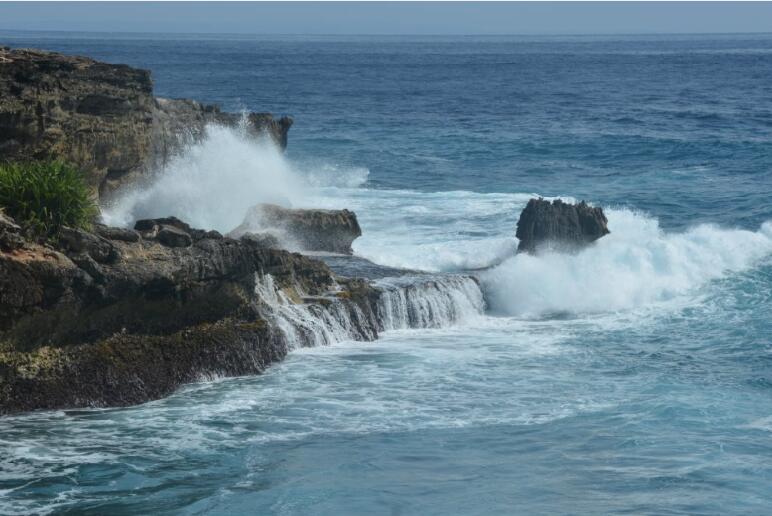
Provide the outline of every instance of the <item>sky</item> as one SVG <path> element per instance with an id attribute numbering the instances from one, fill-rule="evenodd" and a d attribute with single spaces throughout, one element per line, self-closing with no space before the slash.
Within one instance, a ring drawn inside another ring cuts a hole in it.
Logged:
<path id="1" fill-rule="evenodd" d="M 772 3 L 750 2 L 530 2 L 516 3 L 494 2 L 258 2 L 161 2 L 155 3 L 133 2 L 0 2 L 0 30 L 43 30 L 121 32 L 268 34 L 414 34 L 418 35 L 481 34 L 616 34 L 772 32 Z"/>

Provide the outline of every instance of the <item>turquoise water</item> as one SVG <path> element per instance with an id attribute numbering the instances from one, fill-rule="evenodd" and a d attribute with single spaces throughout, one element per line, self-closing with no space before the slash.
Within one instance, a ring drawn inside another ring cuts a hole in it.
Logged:
<path id="1" fill-rule="evenodd" d="M 346 207 L 357 211 L 365 235 L 354 244 L 356 254 L 387 265 L 454 272 L 504 261 L 479 277 L 488 308 L 446 328 L 388 332 L 375 343 L 340 342 L 332 346 L 297 350 L 262 377 L 213 380 L 189 386 L 166 399 L 124 409 L 43 412 L 0 419 L 0 512 L 375 514 L 647 513 L 668 514 L 763 514 L 772 511 L 772 203 L 772 35 L 569 38 L 362 38 L 110 37 L 81 35 L 0 33 L 0 43 L 73 52 L 152 69 L 158 94 L 220 102 L 228 109 L 255 109 L 295 115 L 287 156 L 247 143 L 237 132 L 217 129 L 164 170 L 160 186 L 132 193 L 107 212 L 116 223 L 168 209 L 199 226 L 230 230 L 257 200 L 281 198 L 297 206 Z M 606 207 L 612 233 L 579 255 L 511 256 L 517 215 L 532 194 L 588 200 Z"/>

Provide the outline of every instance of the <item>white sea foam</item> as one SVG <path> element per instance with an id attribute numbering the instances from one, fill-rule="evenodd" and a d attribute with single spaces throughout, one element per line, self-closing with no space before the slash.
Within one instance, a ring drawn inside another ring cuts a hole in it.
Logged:
<path id="1" fill-rule="evenodd" d="M 535 315 L 557 312 L 579 313 L 624 310 L 675 299 L 726 273 L 744 270 L 772 252 L 772 236 L 769 222 L 756 232 L 700 225 L 682 233 L 664 233 L 653 218 L 630 210 L 614 209 L 607 210 L 612 233 L 577 255 L 553 254 L 514 256 L 516 221 L 521 209 L 534 194 L 525 193 L 427 192 L 363 188 L 369 170 L 311 161 L 292 163 L 271 143 L 254 141 L 237 128 L 208 126 L 205 138 L 174 158 L 151 185 L 134 189 L 104 211 L 107 223 L 130 224 L 135 218 L 175 215 L 195 226 L 227 232 L 240 223 L 249 207 L 260 202 L 271 202 L 298 207 L 347 208 L 356 211 L 364 234 L 353 243 L 354 253 L 384 265 L 433 271 L 455 271 L 501 264 L 481 275 L 487 298 L 495 312 L 512 315 Z"/>
<path id="2" fill-rule="evenodd" d="M 607 209 L 611 233 L 577 255 L 550 253 L 533 256 L 523 254 L 515 256 L 481 276 L 489 303 L 494 311 L 511 315 L 536 315 L 565 312 L 574 313 L 625 310 L 673 300 L 691 293 L 708 282 L 751 267 L 772 253 L 772 222 L 766 222 L 757 232 L 735 229 L 725 229 L 712 225 L 700 225 L 681 233 L 666 233 L 660 229 L 657 220 L 633 211 Z"/>
<path id="3" fill-rule="evenodd" d="M 260 202 L 288 204 L 300 189 L 298 180 L 277 147 L 268 141 L 257 142 L 239 129 L 209 125 L 201 142 L 190 145 L 181 153 L 173 158 L 164 170 L 158 172 L 156 180 L 148 186 L 142 186 L 124 194 L 113 206 L 105 207 L 104 218 L 108 224 L 126 225 L 138 218 L 174 215 L 196 227 L 229 231 L 241 222 L 248 208 Z"/>
<path id="4" fill-rule="evenodd" d="M 227 232 L 239 225 L 250 207 L 261 202 L 269 202 L 286 206 L 301 204 L 311 188 L 330 186 L 356 187 L 365 182 L 369 173 L 366 168 L 348 167 L 323 163 L 291 164 L 280 150 L 268 140 L 257 141 L 242 128 L 208 125 L 202 140 L 189 145 L 173 158 L 163 170 L 157 171 L 153 182 L 123 193 L 116 201 L 102 210 L 106 223 L 114 225 L 129 225 L 139 218 L 158 217 L 174 215 L 196 227 Z"/>
<path id="5" fill-rule="evenodd" d="M 355 253 L 379 264 L 430 271 L 453 271 L 485 267 L 514 253 L 516 242 L 514 236 L 517 217 L 520 211 L 534 194 L 522 193 L 479 193 L 466 191 L 424 192 L 409 190 L 380 190 L 363 188 L 353 189 L 328 188 L 317 190 L 299 201 L 309 206 L 332 208 L 346 207 L 356 212 L 364 234 L 352 243 Z"/>

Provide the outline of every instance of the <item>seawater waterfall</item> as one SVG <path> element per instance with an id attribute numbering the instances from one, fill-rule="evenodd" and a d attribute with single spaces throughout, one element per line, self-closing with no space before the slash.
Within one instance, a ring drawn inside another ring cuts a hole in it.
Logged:
<path id="1" fill-rule="evenodd" d="M 257 275 L 255 291 L 262 303 L 261 313 L 274 324 L 285 337 L 289 349 L 327 345 L 346 340 L 374 340 L 380 331 L 416 328 L 439 328 L 449 326 L 482 314 L 485 308 L 485 302 L 477 281 L 471 277 L 458 275 L 435 275 L 386 278 L 375 283 L 381 294 L 367 315 L 357 304 L 331 296 L 319 299 L 312 303 L 298 302 L 277 285 L 270 274 Z"/>

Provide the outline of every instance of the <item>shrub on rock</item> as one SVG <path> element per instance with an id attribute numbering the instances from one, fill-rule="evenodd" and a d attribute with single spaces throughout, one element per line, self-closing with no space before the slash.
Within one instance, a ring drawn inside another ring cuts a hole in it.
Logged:
<path id="1" fill-rule="evenodd" d="M 57 236 L 63 227 L 68 226 L 73 228 L 88 229 L 98 214 L 98 209 L 92 198 L 92 193 L 79 170 L 72 166 L 58 161 L 41 161 L 0 164 L 0 207 L 28 232 L 37 237 L 48 238 Z"/>

